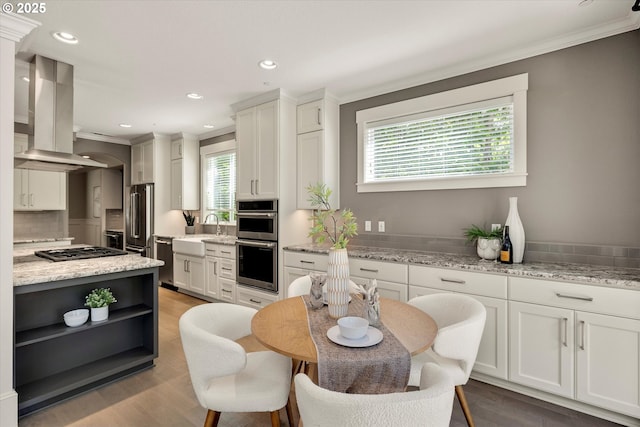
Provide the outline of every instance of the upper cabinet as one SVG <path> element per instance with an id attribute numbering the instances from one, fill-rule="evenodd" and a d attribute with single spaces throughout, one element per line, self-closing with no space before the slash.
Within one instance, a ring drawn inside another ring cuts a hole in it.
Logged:
<path id="1" fill-rule="evenodd" d="M 62 172 L 41 171 L 37 170 L 14 169 L 14 198 L 13 202 L 14 210 L 18 211 L 39 210 L 66 210 L 66 186 L 67 178 L 66 173 Z M 16 134 L 14 140 L 14 152 L 22 152 L 26 150 L 28 146 L 28 136 L 25 134 Z"/>
<path id="2" fill-rule="evenodd" d="M 171 142 L 171 209 L 188 210 L 199 210 L 199 141 L 195 136 L 182 133 L 173 138 Z"/>
<path id="3" fill-rule="evenodd" d="M 152 183 L 154 182 L 154 138 L 143 142 L 136 143 L 131 146 L 131 184 Z"/>
<path id="4" fill-rule="evenodd" d="M 340 195 L 339 180 L 340 165 L 339 146 L 339 106 L 337 100 L 320 90 L 321 98 L 297 106 L 297 181 L 297 209 L 313 209 L 308 200 L 307 187 L 321 182 L 327 185 L 332 191 L 329 202 L 332 208 L 339 208 Z"/>
<path id="5" fill-rule="evenodd" d="M 236 115 L 237 165 L 237 200 L 258 199 L 277 199 L 279 194 L 278 188 L 280 111 L 279 110 L 280 100 L 274 100 L 269 102 L 238 111 Z"/>

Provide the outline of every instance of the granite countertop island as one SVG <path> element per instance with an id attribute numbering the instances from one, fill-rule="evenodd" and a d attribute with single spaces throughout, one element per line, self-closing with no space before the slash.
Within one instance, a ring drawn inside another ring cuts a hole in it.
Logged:
<path id="1" fill-rule="evenodd" d="M 428 252 L 398 249 L 361 246 L 348 246 L 349 257 L 399 263 L 422 265 L 437 268 L 445 268 L 505 275 L 570 282 L 634 290 L 640 291 L 640 269 L 626 268 L 596 265 L 580 264 L 545 263 L 502 264 L 498 262 L 483 260 L 476 256 Z M 328 254 L 330 248 L 314 244 L 289 245 L 283 250 L 321 254 Z"/>
<path id="2" fill-rule="evenodd" d="M 38 248 L 32 248 L 17 249 L 13 250 L 13 278 L 14 286 L 21 286 L 83 277 L 87 277 L 163 266 L 163 261 L 142 257 L 137 254 L 130 254 L 126 255 L 58 262 L 55 262 L 33 255 Z M 77 247 L 83 247 L 88 245 L 68 245 L 60 248 L 65 249 Z M 56 247 L 46 247 L 47 251 Z"/>

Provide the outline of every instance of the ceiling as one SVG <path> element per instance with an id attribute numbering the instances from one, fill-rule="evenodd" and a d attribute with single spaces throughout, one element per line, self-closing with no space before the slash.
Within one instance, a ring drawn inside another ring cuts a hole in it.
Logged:
<path id="1" fill-rule="evenodd" d="M 324 87 L 344 103 L 500 64 L 640 28 L 640 12 L 631 12 L 634 0 L 588 0 L 580 7 L 581 0 L 422 0 L 406 1 L 252 0 L 208 1 L 133 0 L 71 1 L 59 0 L 46 2 L 46 13 L 28 16 L 43 23 L 19 44 L 16 65 L 15 121 L 27 123 L 28 85 L 20 77 L 28 75 L 28 62 L 34 53 L 75 65 L 74 126 L 82 137 L 121 143 L 148 132 L 171 134 L 185 132 L 205 137 L 227 132 L 233 124 L 231 104 L 280 87 L 294 98 Z M 75 46 L 58 42 L 50 34 L 56 31 L 72 33 L 80 40 Z M 277 61 L 279 67 L 269 72 L 258 67 L 258 61 L 267 58 Z M 205 97 L 199 101 L 186 98 L 188 92 L 198 92 Z M 132 127 L 124 130 L 119 123 L 130 123 Z M 205 124 L 215 125 L 213 130 L 204 129 Z"/>

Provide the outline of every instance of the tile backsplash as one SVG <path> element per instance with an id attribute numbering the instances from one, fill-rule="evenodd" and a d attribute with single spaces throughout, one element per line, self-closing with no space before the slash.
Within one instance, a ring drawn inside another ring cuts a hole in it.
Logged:
<path id="1" fill-rule="evenodd" d="M 65 211 L 38 211 L 34 212 L 14 212 L 14 239 L 37 238 L 59 238 L 66 237 L 65 232 Z"/>
<path id="2" fill-rule="evenodd" d="M 525 247 L 524 262 L 569 263 L 636 268 L 640 268 L 640 247 L 631 247 L 570 244 L 535 242 L 526 242 Z M 476 254 L 475 247 L 462 238 L 448 238 L 369 233 L 356 236 L 350 240 L 350 244 L 366 246 L 393 248 L 458 254 L 471 255 Z"/>

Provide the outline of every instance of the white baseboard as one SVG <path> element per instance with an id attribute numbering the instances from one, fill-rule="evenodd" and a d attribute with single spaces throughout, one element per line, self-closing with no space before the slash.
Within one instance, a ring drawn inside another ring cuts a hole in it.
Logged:
<path id="1" fill-rule="evenodd" d="M 18 397 L 17 393 L 13 389 L 9 392 L 3 393 L 0 397 L 0 425 L 4 427 L 18 427 Z"/>

